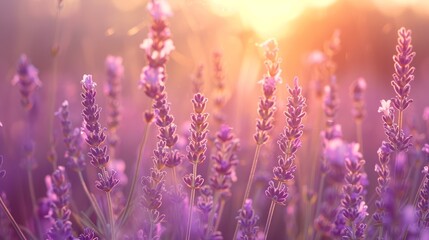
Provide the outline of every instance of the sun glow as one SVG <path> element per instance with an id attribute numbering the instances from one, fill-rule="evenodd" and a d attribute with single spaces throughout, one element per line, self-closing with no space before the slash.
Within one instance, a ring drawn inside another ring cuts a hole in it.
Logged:
<path id="1" fill-rule="evenodd" d="M 245 0 L 237 0 L 233 1 L 229 0 L 212 0 L 211 3 L 212 10 L 216 13 L 223 16 L 228 16 L 237 15 L 241 20 L 243 25 L 248 28 L 253 30 L 262 37 L 282 37 L 287 31 L 287 24 L 299 16 L 308 8 L 323 8 L 329 6 L 337 0 L 305 0 L 301 1 L 289 0 L 255 0 L 251 1 Z"/>

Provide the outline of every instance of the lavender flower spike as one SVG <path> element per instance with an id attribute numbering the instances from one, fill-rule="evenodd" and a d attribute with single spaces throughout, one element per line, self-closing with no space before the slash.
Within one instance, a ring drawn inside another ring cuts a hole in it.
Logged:
<path id="1" fill-rule="evenodd" d="M 95 103 L 96 89 L 95 91 L 96 83 L 92 79 L 92 75 L 84 75 L 81 82 L 83 90 L 82 96 L 82 104 L 84 107 L 82 114 L 84 121 L 85 128 L 87 131 L 86 141 L 90 148 L 89 155 L 91 159 L 91 164 L 101 170 L 101 174 L 99 174 L 99 179 L 96 183 L 97 188 L 106 192 L 110 192 L 113 187 L 118 184 L 119 180 L 115 176 L 115 172 L 110 173 L 106 170 L 106 166 L 109 160 L 109 157 L 107 153 L 107 146 L 103 146 L 105 139 L 106 141 L 105 129 L 101 127 L 99 121 L 101 108 Z"/>
<path id="2" fill-rule="evenodd" d="M 42 85 L 39 79 L 38 75 L 38 71 L 30 62 L 26 55 L 22 54 L 20 58 L 18 63 L 17 72 L 14 77 L 12 81 L 13 85 L 19 84 L 20 88 L 21 99 L 21 103 L 24 108 L 28 110 L 31 109 L 33 104 L 31 100 L 31 96 L 36 88 Z"/>
<path id="3" fill-rule="evenodd" d="M 47 234 L 48 239 L 52 240 L 61 239 L 74 239 L 72 235 L 72 224 L 69 220 L 71 213 L 68 207 L 70 200 L 70 190 L 71 186 L 67 179 L 65 175 L 65 167 L 59 166 L 53 173 L 51 177 L 53 194 L 50 194 L 50 197 L 52 212 L 51 218 L 55 221 L 53 225 Z"/>
<path id="4" fill-rule="evenodd" d="M 119 140 L 119 136 L 117 134 L 117 129 L 119 125 L 120 121 L 120 105 L 121 83 L 123 78 L 124 72 L 124 68 L 122 62 L 122 58 L 109 55 L 106 59 L 107 79 L 105 89 L 105 93 L 108 98 L 109 112 L 109 116 L 107 124 L 108 129 L 109 133 L 109 145 L 111 152 L 112 158 L 114 158 L 114 150 Z"/>
<path id="5" fill-rule="evenodd" d="M 398 44 L 396 47 L 397 54 L 393 56 L 394 64 L 395 71 L 393 75 L 393 79 L 391 83 L 396 93 L 396 97 L 392 99 L 393 106 L 401 112 L 405 110 L 413 100 L 409 98 L 410 90 L 411 89 L 410 82 L 414 80 L 414 74 L 415 68 L 410 65 L 415 55 L 411 42 L 411 31 L 404 28 L 401 28 L 398 32 Z"/>
<path id="6" fill-rule="evenodd" d="M 72 128 L 72 124 L 69 118 L 69 104 L 67 100 L 62 103 L 62 104 L 58 111 L 55 114 L 60 118 L 61 124 L 64 141 L 66 148 L 65 156 L 67 164 L 71 168 L 76 171 L 81 171 L 85 168 L 86 164 L 83 154 L 81 150 L 81 144 L 82 140 L 81 136 L 81 132 L 79 128 Z"/>
<path id="7" fill-rule="evenodd" d="M 284 184 L 294 179 L 294 174 L 296 170 L 295 160 L 296 156 L 296 152 L 301 146 L 301 138 L 304 126 L 302 123 L 303 118 L 306 114 L 305 110 L 306 104 L 306 100 L 302 94 L 302 88 L 299 86 L 297 77 L 294 78 L 294 87 L 287 87 L 290 95 L 288 99 L 287 109 L 284 113 L 286 117 L 286 125 L 279 141 L 277 142 L 282 153 L 278 159 L 278 166 L 274 167 L 273 172 L 274 176 L 274 180 L 269 182 L 269 185 L 265 193 L 267 197 L 271 198 L 271 204 L 265 229 L 265 238 L 267 238 L 276 203 L 277 204 L 285 205 L 288 194 L 288 189 Z M 277 182 L 277 186 L 276 187 L 274 181 Z"/>
<path id="8" fill-rule="evenodd" d="M 257 226 L 257 222 L 259 219 L 259 217 L 255 212 L 252 207 L 252 200 L 250 199 L 246 199 L 245 203 L 242 209 L 239 210 L 239 216 L 237 217 L 239 225 L 239 239 L 246 240 L 256 240 L 257 238 L 258 227 Z"/>

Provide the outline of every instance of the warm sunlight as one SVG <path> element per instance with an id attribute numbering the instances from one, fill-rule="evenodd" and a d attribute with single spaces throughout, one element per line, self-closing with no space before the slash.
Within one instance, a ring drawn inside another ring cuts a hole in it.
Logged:
<path id="1" fill-rule="evenodd" d="M 216 13 L 222 15 L 238 15 L 240 18 L 244 26 L 256 32 L 261 37 L 281 37 L 287 33 L 287 24 L 294 19 L 302 14 L 302 12 L 308 8 L 314 7 L 319 8 L 326 7 L 335 2 L 337 0 L 307 0 L 303 1 L 279 0 L 257 0 L 250 2 L 246 0 L 239 0 L 235 1 L 225 0 L 212 0 L 211 3 L 212 10 Z"/>

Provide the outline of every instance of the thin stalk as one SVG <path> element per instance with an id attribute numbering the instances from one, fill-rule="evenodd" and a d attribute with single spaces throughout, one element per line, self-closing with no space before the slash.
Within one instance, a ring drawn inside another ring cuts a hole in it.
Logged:
<path id="1" fill-rule="evenodd" d="M 22 231 L 21 230 L 19 226 L 8 209 L 1 196 L 0 197 L 0 204 L 10 221 L 20 239 L 22 240 L 26 240 L 26 238 Z"/>
<path id="2" fill-rule="evenodd" d="M 187 226 L 186 236 L 186 240 L 189 240 L 191 231 L 192 219 L 193 214 L 192 213 L 193 208 L 195 199 L 195 180 L 197 172 L 197 163 L 194 162 L 193 165 L 193 175 L 191 191 L 190 199 L 189 214 Z"/>
<path id="3" fill-rule="evenodd" d="M 134 173 L 131 185 L 131 187 L 124 210 L 121 213 L 119 219 L 119 224 L 122 225 L 126 218 L 130 209 L 131 201 L 132 201 L 135 190 L 137 180 L 140 167 L 142 160 L 142 156 L 145 148 L 149 133 L 149 129 L 150 123 L 147 123 L 145 127 L 142 140 L 139 147 L 138 158 L 136 164 Z"/>
<path id="4" fill-rule="evenodd" d="M 356 132 L 357 140 L 359 144 L 359 148 L 361 153 L 363 153 L 363 140 L 362 125 L 362 121 L 360 120 L 356 120 Z"/>
<path id="5" fill-rule="evenodd" d="M 309 189 L 314 189 L 314 180 L 320 166 L 318 157 L 316 156 L 319 156 L 320 145 L 320 141 L 319 135 L 321 131 L 322 126 L 321 125 L 321 121 L 323 112 L 322 111 L 321 107 L 319 111 L 317 111 L 316 118 L 315 122 L 317 127 L 312 131 L 311 140 L 311 144 L 309 144 L 309 148 L 310 148 L 309 152 L 311 156 L 310 155 L 310 160 L 315 162 L 314 163 L 310 165 L 311 170 L 309 186 L 310 186 Z M 302 179 L 301 175 L 300 173 L 297 177 Z M 314 147 L 313 151 L 311 148 Z"/>
<path id="6" fill-rule="evenodd" d="M 400 130 L 402 130 L 403 118 L 403 110 L 400 110 L 398 116 L 398 126 Z"/>
<path id="7" fill-rule="evenodd" d="M 225 204 L 225 199 L 222 198 L 220 204 L 220 206 L 218 216 L 216 220 L 215 227 L 214 226 L 214 231 L 218 231 L 217 230 L 219 227 L 221 218 L 224 210 Z"/>
<path id="8" fill-rule="evenodd" d="M 152 213 L 149 212 L 150 223 L 149 238 L 147 239 L 152 239 L 153 237 L 152 238 L 153 232 L 153 228 L 154 226 L 153 221 L 154 221 L 152 217 Z"/>
<path id="9" fill-rule="evenodd" d="M 82 172 L 80 171 L 78 171 L 78 176 L 81 184 L 94 210 L 97 216 L 97 219 L 101 220 L 104 226 L 106 223 L 106 222 L 101 210 L 99 206 L 92 196 L 88 189 L 88 188 L 83 178 Z"/>
<path id="10" fill-rule="evenodd" d="M 240 208 L 242 208 L 244 205 L 246 200 L 249 196 L 250 195 L 251 185 L 252 185 L 256 169 L 257 163 L 259 158 L 260 150 L 262 145 L 258 144 L 257 144 L 253 159 L 250 173 L 247 184 L 244 196 L 243 201 Z M 233 239 L 236 239 L 237 237 L 239 227 L 238 220 L 237 222 Z"/>
<path id="11" fill-rule="evenodd" d="M 61 38 L 60 18 L 61 8 L 60 4 L 57 8 L 56 18 L 55 25 L 55 30 L 54 41 L 53 46 L 51 50 L 51 53 L 53 57 L 53 77 L 51 85 L 52 92 L 51 96 L 53 96 L 49 100 L 49 113 L 52 113 L 48 119 L 49 142 L 50 142 L 52 147 L 55 143 L 53 129 L 54 118 L 55 104 L 57 98 L 56 91 L 57 87 L 58 71 L 58 57 L 57 59 L 59 48 L 59 42 Z M 54 171 L 57 168 L 56 157 L 55 155 L 51 163 Z M 52 154 L 56 155 L 55 148 L 52 149 Z"/>
<path id="12" fill-rule="evenodd" d="M 317 198 L 317 202 L 316 207 L 315 216 L 319 216 L 318 215 L 320 211 L 320 205 L 322 201 L 322 196 L 325 183 L 326 174 L 322 174 L 322 176 L 321 180 L 319 184 L 319 188 Z"/>
<path id="13" fill-rule="evenodd" d="M 174 183 L 176 193 L 180 192 L 179 191 L 178 186 L 177 175 L 176 171 L 176 167 L 174 167 L 172 168 L 173 180 L 173 185 Z"/>
<path id="14" fill-rule="evenodd" d="M 28 183 L 30 195 L 32 206 L 33 214 L 35 214 L 35 207 L 37 206 L 36 201 L 36 197 L 34 188 L 34 184 L 32 171 L 31 169 L 27 169 Z M 35 218 L 36 229 L 40 237 L 42 233 L 41 232 L 40 222 L 38 217 L 36 215 Z"/>
<path id="15" fill-rule="evenodd" d="M 214 228 L 213 223 L 214 217 L 216 210 L 217 204 L 219 201 L 220 193 L 219 191 L 215 191 L 213 199 L 213 206 L 209 216 L 207 228 L 207 230 L 206 234 L 205 239 L 208 239 L 210 232 L 213 231 Z"/>
<path id="16" fill-rule="evenodd" d="M 113 214 L 113 210 L 111 197 L 110 192 L 106 192 L 107 204 L 108 204 L 109 220 L 110 229 L 111 237 L 112 240 L 116 239 L 115 232 L 115 226 Z"/>
<path id="17" fill-rule="evenodd" d="M 269 229 L 272 221 L 273 214 L 275 209 L 276 203 L 273 201 L 271 201 L 271 203 L 268 215 L 267 220 L 264 231 L 264 240 L 266 240 L 268 236 Z"/>

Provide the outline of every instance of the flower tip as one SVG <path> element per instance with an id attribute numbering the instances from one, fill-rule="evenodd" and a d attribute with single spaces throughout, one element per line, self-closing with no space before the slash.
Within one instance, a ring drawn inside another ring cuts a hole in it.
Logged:
<path id="1" fill-rule="evenodd" d="M 263 49 L 266 51 L 273 51 L 277 50 L 278 46 L 277 40 L 275 38 L 271 38 L 261 43 L 257 44 L 255 44 L 259 47 L 265 48 Z"/>
<path id="2" fill-rule="evenodd" d="M 84 74 L 81 83 L 85 88 L 90 89 L 94 89 L 96 87 L 96 83 L 92 80 L 92 75 L 88 74 Z"/>

